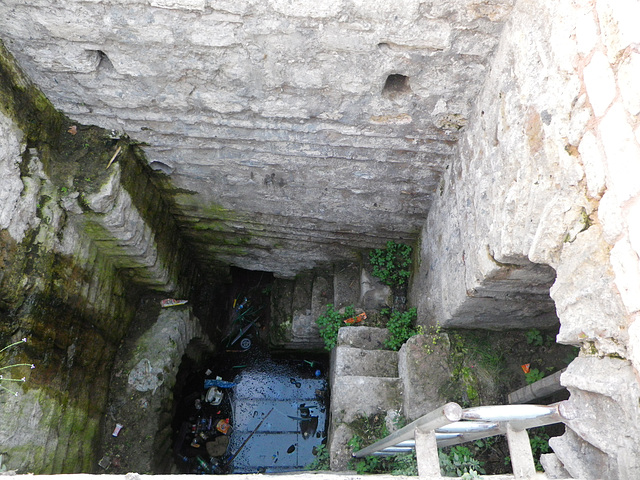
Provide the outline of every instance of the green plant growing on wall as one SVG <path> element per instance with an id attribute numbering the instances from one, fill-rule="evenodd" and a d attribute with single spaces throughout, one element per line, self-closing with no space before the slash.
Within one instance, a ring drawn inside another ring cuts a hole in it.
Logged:
<path id="1" fill-rule="evenodd" d="M 544 340 L 543 336 L 539 330 L 534 328 L 526 332 L 526 336 L 527 344 L 535 346 L 542 346 L 544 342 Z"/>
<path id="2" fill-rule="evenodd" d="M 8 378 L 4 378 L 4 374 L 0 374 L 0 390 L 8 392 L 18 397 L 18 392 L 12 390 L 4 386 L 1 382 L 25 382 L 27 377 L 23 377 L 20 379 Z M 0 372 L 16 367 L 27 366 L 34 370 L 35 364 L 19 363 L 12 364 L 0 367 Z M 27 342 L 26 337 L 18 341 L 6 346 L 0 350 L 0 354 L 1 353 L 14 346 Z"/>
<path id="3" fill-rule="evenodd" d="M 344 313 L 341 313 L 335 310 L 333 304 L 328 304 L 325 312 L 316 319 L 316 323 L 319 328 L 319 333 L 325 344 L 325 349 L 330 350 L 336 346 L 339 327 L 344 326 L 344 320 L 351 317 L 355 316 L 355 311 L 352 305 L 345 307 Z"/>
<path id="4" fill-rule="evenodd" d="M 373 267 L 373 275 L 380 279 L 384 283 L 393 288 L 400 288 L 405 284 L 410 276 L 411 258 L 412 249 L 409 245 L 388 241 L 385 249 L 376 249 L 371 252 L 369 256 L 370 262 Z"/>
<path id="5" fill-rule="evenodd" d="M 412 308 L 404 312 L 393 311 L 387 324 L 387 328 L 390 333 L 390 337 L 385 342 L 385 347 L 395 350 L 399 350 L 402 345 L 411 337 L 418 334 L 418 330 L 412 326 L 417 316 L 417 308 Z"/>
<path id="6" fill-rule="evenodd" d="M 481 462 L 473 458 L 472 453 L 468 447 L 458 445 L 451 448 L 447 454 L 441 449 L 438 454 L 440 459 L 441 473 L 445 476 L 451 476 L 467 478 L 479 478 L 478 473 L 484 474 L 485 471 Z"/>

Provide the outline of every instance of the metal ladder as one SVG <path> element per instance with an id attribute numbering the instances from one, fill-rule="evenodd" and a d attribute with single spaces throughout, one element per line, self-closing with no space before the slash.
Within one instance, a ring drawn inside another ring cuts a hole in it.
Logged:
<path id="1" fill-rule="evenodd" d="M 455 445 L 498 435 L 506 435 L 512 464 L 513 475 L 494 477 L 501 478 L 530 479 L 537 475 L 527 429 L 568 421 L 565 411 L 565 401 L 551 405 L 505 405 L 473 407 L 464 409 L 457 403 L 449 403 L 421 417 L 401 429 L 379 441 L 354 453 L 353 456 L 359 458 L 371 455 L 394 455 L 415 449 L 416 453 L 419 478 L 424 479 L 442 479 L 437 448 Z"/>

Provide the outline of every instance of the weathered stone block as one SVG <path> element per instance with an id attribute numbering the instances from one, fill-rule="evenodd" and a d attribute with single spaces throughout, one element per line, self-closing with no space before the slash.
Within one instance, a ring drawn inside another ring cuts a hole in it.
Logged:
<path id="1" fill-rule="evenodd" d="M 607 162 L 607 186 L 614 190 L 621 200 L 626 200 L 640 193 L 640 185 L 631 179 L 640 174 L 640 148 L 636 142 L 625 111 L 620 102 L 616 102 L 602 120 L 599 128 Z"/>
<path id="2" fill-rule="evenodd" d="M 334 376 L 361 376 L 384 377 L 398 377 L 398 356 L 397 352 L 388 350 L 369 350 L 344 346 L 337 346 L 335 352 L 334 360 L 336 364 L 332 366 Z"/>
<path id="3" fill-rule="evenodd" d="M 598 471 L 594 459 L 588 459 L 585 454 L 575 459 L 575 454 L 561 455 L 555 443 L 550 444 L 567 469 L 574 477 L 595 478 L 634 478 L 640 473 L 640 460 L 638 438 L 640 438 L 640 407 L 637 402 L 640 397 L 640 388 L 635 380 L 636 376 L 634 369 L 628 361 L 615 358 L 579 357 L 572 362 L 561 377 L 561 383 L 567 387 L 571 393 L 567 410 L 572 412 L 566 436 L 569 441 L 572 435 L 579 435 L 580 439 L 571 448 L 576 448 L 582 445 L 587 451 L 598 451 L 601 458 L 600 465 L 603 470 Z M 591 464 L 595 470 L 590 473 L 577 471 L 570 465 L 575 462 L 583 464 L 586 471 Z"/>
<path id="4" fill-rule="evenodd" d="M 356 348 L 373 350 L 376 349 L 385 349 L 384 343 L 390 336 L 388 329 L 382 328 L 362 326 L 356 327 L 343 327 L 339 329 L 337 344 Z"/>
<path id="5" fill-rule="evenodd" d="M 445 404 L 450 400 L 443 393 L 451 379 L 452 372 L 448 362 L 449 348 L 448 340 L 444 334 L 434 345 L 432 336 L 421 335 L 412 337 L 403 345 L 398 353 L 398 364 L 399 374 L 403 384 L 403 413 L 406 418 L 412 421 L 428 413 Z"/>
<path id="6" fill-rule="evenodd" d="M 383 413 L 390 409 L 397 409 L 401 407 L 402 400 L 401 391 L 402 386 L 399 379 L 395 378 L 352 376 L 346 377 L 336 377 L 333 383 L 331 407 L 332 422 L 341 423 L 350 423 L 360 417 Z"/>

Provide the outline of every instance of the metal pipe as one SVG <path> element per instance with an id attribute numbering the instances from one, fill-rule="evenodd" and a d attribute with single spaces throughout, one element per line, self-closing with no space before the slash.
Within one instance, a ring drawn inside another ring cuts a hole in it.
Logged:
<path id="1" fill-rule="evenodd" d="M 437 429 L 435 433 L 437 439 L 439 433 L 460 433 L 479 432 L 497 429 L 500 424 L 493 422 L 460 421 L 462 422 L 455 422 L 445 426 Z"/>
<path id="2" fill-rule="evenodd" d="M 523 405 L 511 405 L 485 406 L 469 408 L 463 410 L 461 419 L 466 420 L 476 420 L 494 422 L 508 421 L 527 420 L 534 419 L 555 414 L 559 414 L 558 406 L 530 405 L 521 404 Z"/>
<path id="3" fill-rule="evenodd" d="M 223 464 L 223 469 L 230 465 L 240 452 L 245 446 L 249 440 L 257 431 L 267 418 L 271 414 L 275 407 L 272 407 L 262 419 L 255 428 L 244 441 L 235 453 Z"/>
<path id="4" fill-rule="evenodd" d="M 399 443 L 414 438 L 415 430 L 419 428 L 424 431 L 429 431 L 438 429 L 452 422 L 456 422 L 460 420 L 462 413 L 462 408 L 456 403 L 451 402 L 427 414 L 385 438 L 352 454 L 354 457 L 359 458 L 369 455 L 386 448 L 394 446 Z"/>

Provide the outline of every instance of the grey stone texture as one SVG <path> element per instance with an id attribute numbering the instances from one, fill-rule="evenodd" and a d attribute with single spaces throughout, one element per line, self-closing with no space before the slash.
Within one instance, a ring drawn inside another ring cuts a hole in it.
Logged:
<path id="1" fill-rule="evenodd" d="M 151 167 L 168 174 L 176 189 L 174 212 L 198 254 L 203 270 L 213 262 L 270 271 L 286 277 L 332 259 L 353 260 L 360 249 L 383 245 L 389 239 L 413 241 L 424 220 L 441 173 L 453 155 L 458 130 L 467 122 L 471 101 L 478 92 L 513 0 L 492 0 L 488 5 L 471 0 L 379 2 L 337 0 L 329 2 L 166 0 L 125 2 L 72 0 L 52 6 L 49 2 L 8 0 L 0 5 L 0 36 L 25 69 L 55 105 L 80 122 L 111 128 L 148 144 L 145 149 Z M 405 81 L 386 81 L 390 75 L 405 75 Z"/>
<path id="2" fill-rule="evenodd" d="M 639 12 L 638 2 L 551 2 L 522 1 L 517 2 L 506 24 L 490 70 L 458 143 L 458 154 L 445 173 L 422 232 L 421 264 L 414 278 L 410 297 L 418 306 L 420 323 L 494 328 L 560 325 L 557 341 L 582 347 L 580 356 L 563 376 L 577 412 L 566 435 L 551 442 L 557 457 L 572 476 L 583 478 L 637 478 L 636 459 L 640 457 L 637 425 L 640 322 L 640 246 L 638 234 L 640 152 L 636 106 L 630 82 L 639 34 L 628 19 Z"/>
<path id="3" fill-rule="evenodd" d="M 383 416 L 386 423 L 397 417 L 402 407 L 402 381 L 399 377 L 397 352 L 384 349 L 383 343 L 389 334 L 388 330 L 374 327 L 341 327 L 338 333 L 338 344 L 331 352 L 330 388 L 331 394 L 329 437 L 330 466 L 332 471 L 343 471 L 347 469 L 352 450 L 348 443 L 354 434 L 351 423 L 374 415 Z"/>
<path id="4" fill-rule="evenodd" d="M 344 346 L 336 346 L 335 362 L 332 366 L 335 375 L 348 376 L 369 376 L 392 377 L 398 377 L 398 355 L 395 351 L 381 350 L 369 350 Z"/>
<path id="5" fill-rule="evenodd" d="M 420 335 L 412 337 L 403 345 L 398 353 L 398 367 L 403 386 L 403 407 L 402 412 L 405 418 L 412 421 L 446 404 L 450 399 L 445 397 L 441 390 L 450 382 L 452 372 L 449 363 L 449 342 L 444 339 L 447 335 L 441 334 L 442 338 L 434 345 L 432 336 Z"/>
<path id="6" fill-rule="evenodd" d="M 131 470 L 138 472 L 153 471 L 158 456 L 162 457 L 172 444 L 174 435 L 172 424 L 174 405 L 173 393 L 180 364 L 184 355 L 197 362 L 203 354 L 212 352 L 214 348 L 211 342 L 202 329 L 199 319 L 194 316 L 189 306 L 162 308 L 155 322 L 131 345 L 126 344 L 120 349 L 114 368 L 120 372 L 128 372 L 119 383 L 118 387 L 111 392 L 108 409 L 109 416 L 105 426 L 103 445 L 107 451 L 112 450 L 111 444 L 114 440 L 110 438 L 113 420 L 126 423 L 123 419 L 135 420 L 125 426 L 126 430 L 120 436 L 120 443 L 136 442 L 142 446 L 136 450 L 136 456 L 129 455 L 126 451 L 121 453 L 126 456 L 125 460 Z"/>
<path id="7" fill-rule="evenodd" d="M 560 326 L 558 341 L 581 346 L 581 355 L 563 376 L 576 410 L 565 435 L 551 442 L 558 460 L 571 475 L 586 478 L 638 478 L 638 371 L 640 367 L 640 128 L 638 121 L 640 7 L 636 0 L 539 0 L 330 1 L 94 0 L 6 0 L 0 4 L 0 38 L 55 105 L 79 122 L 98 124 L 143 142 L 150 167 L 167 175 L 173 217 L 205 272 L 230 265 L 272 272 L 286 279 L 320 264 L 356 261 L 358 254 L 389 239 L 421 242 L 410 294 L 421 323 L 490 328 Z M 0 228 L 17 242 L 35 228 L 38 248 L 68 254 L 89 271 L 88 279 L 74 290 L 90 310 L 117 315 L 125 286 L 117 278 L 90 274 L 127 266 L 145 287 L 166 291 L 176 286 L 174 258 L 161 254 L 153 235 L 159 230 L 121 194 L 103 211 L 101 198 L 92 204 L 101 227 L 109 230 L 110 241 L 92 241 L 76 197 L 61 198 L 47 179 L 36 151 L 22 159 L 22 133 L 0 114 Z M 4 446 L 32 445 L 35 463 L 77 454 L 79 446 L 56 434 L 61 404 L 32 389 L 17 403 L 7 400 L 0 425 Z M 372 412 L 399 405 L 400 381 L 388 377 L 374 381 L 351 375 L 338 383 L 353 395 L 335 402 L 335 415 L 344 419 L 365 385 L 371 385 Z M 312 337 L 313 282 L 291 283 L 291 318 L 282 317 L 298 335 Z M 341 281 L 319 280 L 315 294 L 339 287 L 340 304 L 353 297 Z M 88 424 L 85 410 L 69 408 L 66 425 Z M 52 227 L 43 227 L 36 206 L 39 193 L 52 199 L 43 207 Z M 20 430 L 14 419 L 30 418 L 31 433 Z"/>
<path id="8" fill-rule="evenodd" d="M 384 343 L 390 336 L 388 329 L 384 328 L 361 326 L 355 327 L 344 327 L 339 329 L 337 344 L 350 346 L 356 348 L 372 350 L 385 349 Z"/>

